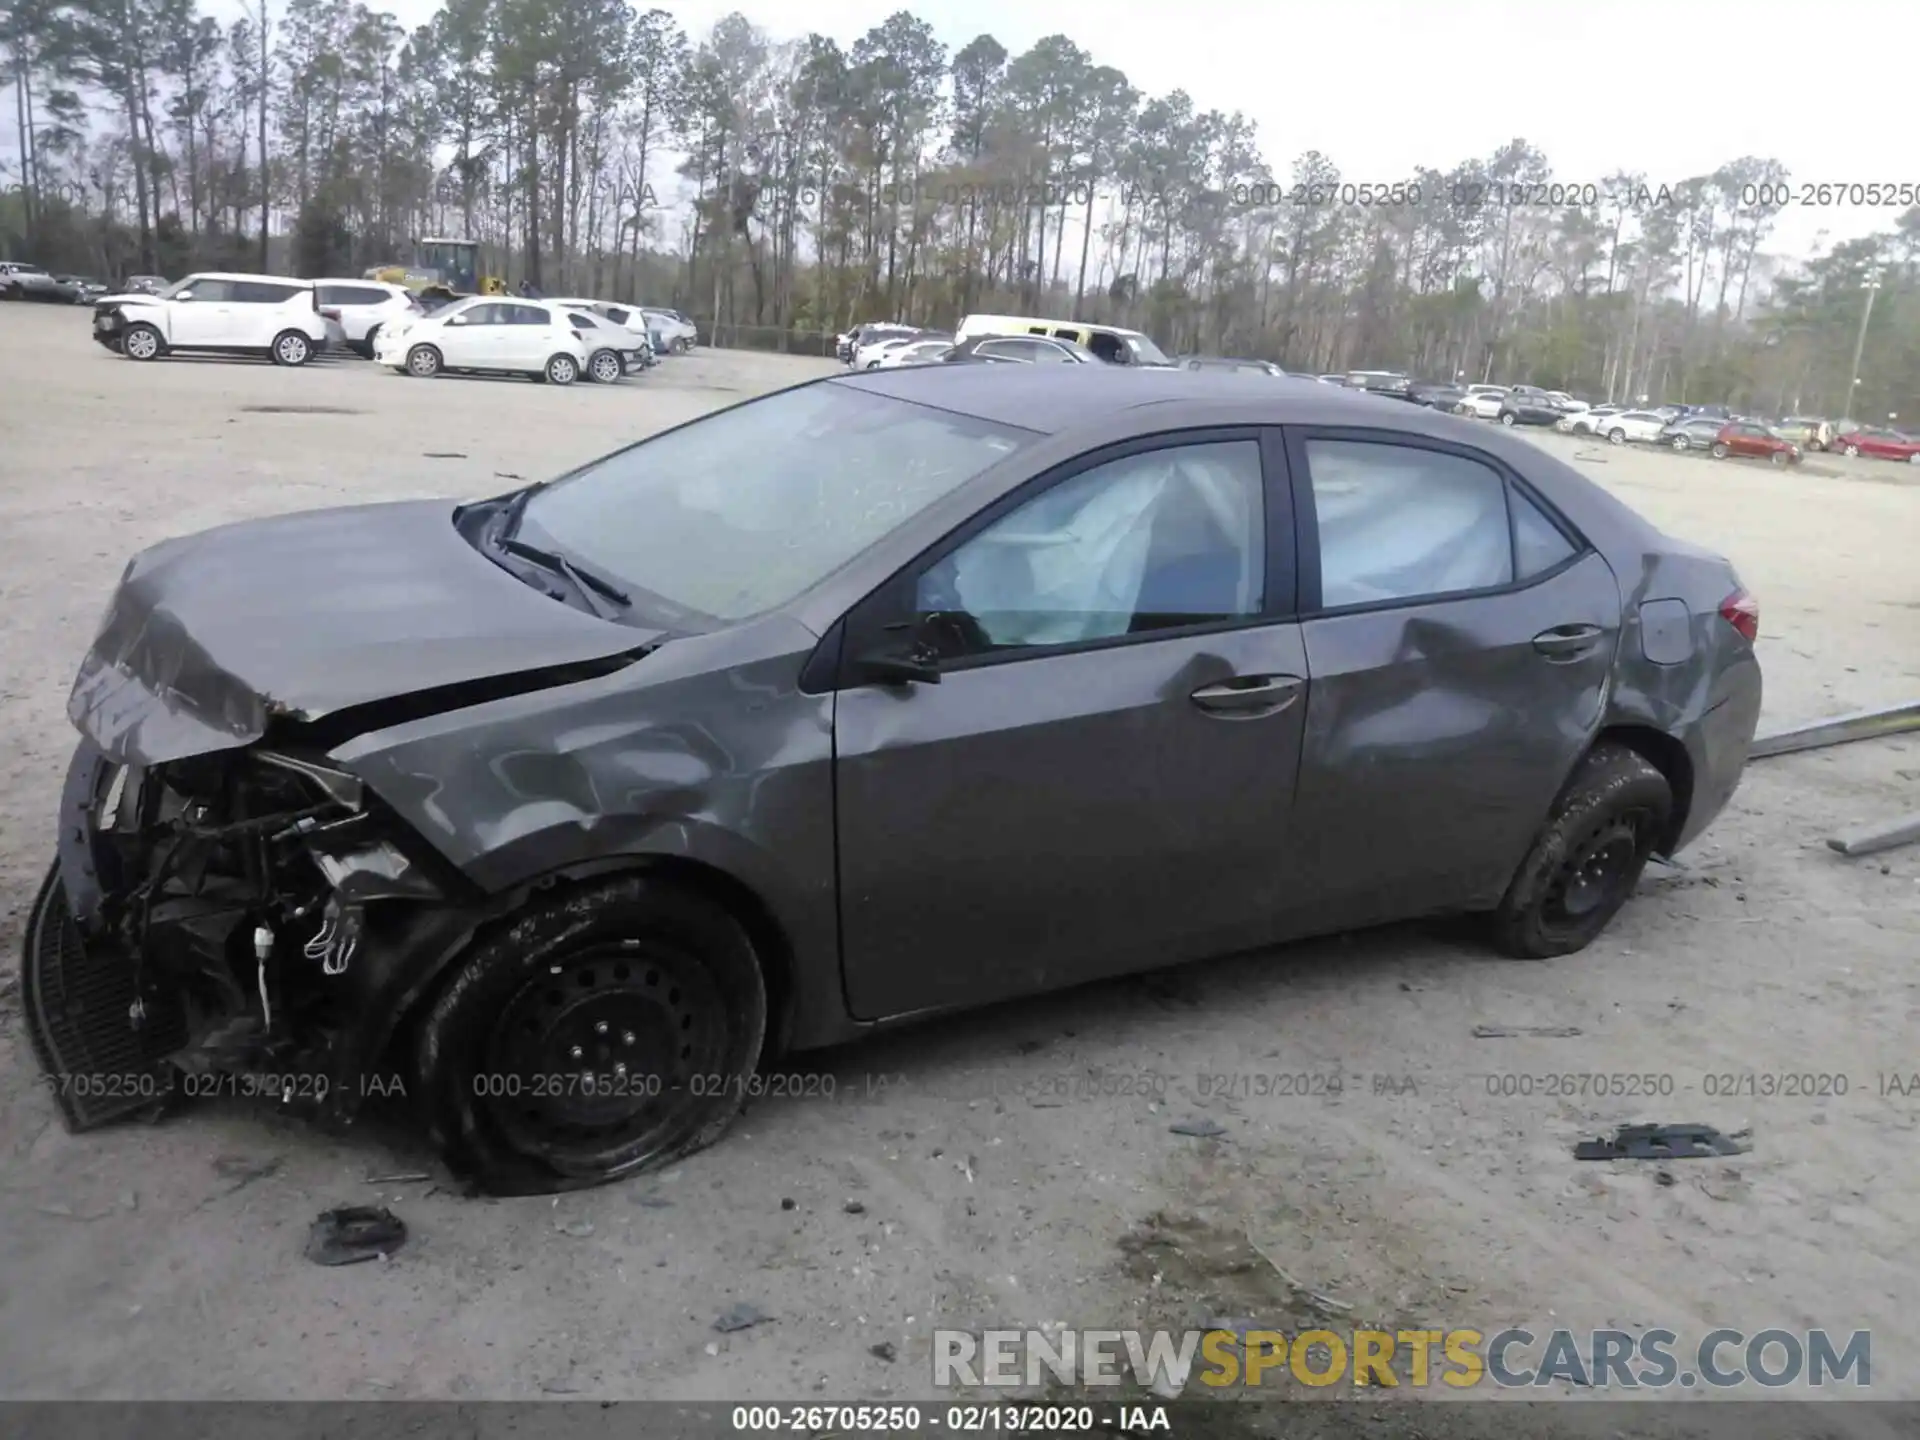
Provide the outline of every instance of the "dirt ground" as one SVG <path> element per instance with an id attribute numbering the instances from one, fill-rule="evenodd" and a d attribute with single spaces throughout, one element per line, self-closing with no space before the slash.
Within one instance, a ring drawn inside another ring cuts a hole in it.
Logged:
<path id="1" fill-rule="evenodd" d="M 36 1080 L 7 963 L 0 1018 L 0 1395 L 16 1398 L 927 1398 L 933 1327 L 1194 1325 L 1221 1316 L 1305 1320 L 1297 1281 L 1388 1327 L 1665 1326 L 1695 1339 L 1714 1327 L 1872 1329 L 1876 1397 L 1920 1399 L 1920 1354 L 1902 1326 L 1919 1291 L 1920 1097 L 1886 1091 L 1920 1070 L 1920 847 L 1848 862 L 1822 845 L 1832 830 L 1920 805 L 1920 736 L 1756 763 L 1724 817 L 1675 869 L 1651 869 L 1638 898 L 1587 954 L 1541 965 L 1501 961 L 1452 926 L 1395 927 L 1014 1004 L 817 1057 L 836 1098 L 759 1103 L 722 1144 L 663 1175 L 555 1200 L 471 1201 L 426 1182 L 372 1184 L 367 1177 L 434 1167 L 401 1136 L 326 1138 L 236 1105 L 73 1138 Z M 0 323 L 0 944 L 12 955 L 50 851 L 57 787 L 74 738 L 63 713 L 71 675 L 126 557 L 154 540 L 242 517 L 360 500 L 496 493 L 733 399 L 831 368 L 830 363 L 703 351 L 613 388 L 402 378 L 350 359 L 295 370 L 205 359 L 136 366 L 90 344 L 86 311 L 10 306 Z M 1920 696 L 1920 490 L 1904 467 L 1838 462 L 1797 474 L 1544 437 L 1661 525 L 1730 554 L 1761 604 L 1768 726 Z M 1574 1141 L 1640 1119 L 1753 1128 L 1749 1156 L 1660 1166 L 1575 1163 Z M 413 1236 L 388 1263 L 322 1270 L 300 1258 L 307 1225 L 324 1207 L 389 1202 Z M 1489 1093 L 1565 1073 L 1672 1076 L 1666 1101 Z M 1339 1097 L 1224 1098 L 1205 1076 L 1342 1075 Z M 1709 1095 L 1714 1074 L 1831 1076 L 1820 1099 Z M 1573 1037 L 1477 1039 L 1475 1024 L 1579 1028 Z M 1113 1079 L 1165 1076 L 1160 1096 L 1088 1096 Z M 712 1321 L 740 1301 L 771 1318 L 728 1335 Z M 1193 1116 L 1225 1127 L 1218 1140 L 1169 1133 Z"/>

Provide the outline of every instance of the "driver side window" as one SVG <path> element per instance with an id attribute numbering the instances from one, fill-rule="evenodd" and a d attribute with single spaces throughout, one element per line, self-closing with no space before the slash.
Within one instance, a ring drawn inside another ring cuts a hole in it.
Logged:
<path id="1" fill-rule="evenodd" d="M 1259 445 L 1250 439 L 1172 446 L 1129 454 L 1069 477 L 991 524 L 923 572 L 916 585 L 915 606 L 941 659 L 1027 648 L 1063 645 L 1258 615 L 1264 607 L 1265 518 Z"/>

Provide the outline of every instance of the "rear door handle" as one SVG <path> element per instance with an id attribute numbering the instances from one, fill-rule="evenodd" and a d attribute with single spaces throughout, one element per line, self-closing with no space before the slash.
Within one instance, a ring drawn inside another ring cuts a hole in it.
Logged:
<path id="1" fill-rule="evenodd" d="M 1282 712 L 1296 701 L 1305 682 L 1301 677 L 1289 675 L 1263 675 L 1236 678 L 1194 690 L 1190 698 L 1202 711 L 1230 718 L 1255 718 Z"/>
<path id="2" fill-rule="evenodd" d="M 1531 644 L 1537 652 L 1552 660 L 1571 660 L 1591 652 L 1605 632 L 1599 626 L 1588 624 L 1570 624 L 1551 628 L 1534 636 Z"/>

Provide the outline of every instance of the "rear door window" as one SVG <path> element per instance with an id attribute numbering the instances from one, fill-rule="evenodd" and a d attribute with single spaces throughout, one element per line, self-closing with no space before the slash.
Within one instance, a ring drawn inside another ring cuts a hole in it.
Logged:
<path id="1" fill-rule="evenodd" d="M 283 304 L 296 296 L 308 293 L 309 287 L 259 281 L 235 282 L 233 300 L 237 303 L 267 305 Z"/>

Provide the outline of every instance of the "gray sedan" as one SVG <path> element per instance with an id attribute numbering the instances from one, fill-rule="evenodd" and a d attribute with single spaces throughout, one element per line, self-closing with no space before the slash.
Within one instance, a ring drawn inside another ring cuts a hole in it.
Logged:
<path id="1" fill-rule="evenodd" d="M 254 1092 L 343 1123 L 372 1095 L 407 1094 L 455 1169 L 500 1194 L 589 1184 L 667 1162 L 719 1137 L 783 1053 L 843 1042 L 893 1022 L 1348 927 L 1443 912 L 1479 912 L 1500 951 L 1549 958 L 1586 947 L 1628 898 L 1645 863 L 1696 838 L 1740 780 L 1760 705 L 1756 607 L 1725 560 L 1666 536 L 1565 464 L 1498 430 L 1348 390 L 1189 370 L 972 365 L 879 371 L 804 384 L 691 421 L 558 479 L 482 502 L 407 501 L 268 518 L 159 543 L 130 562 L 71 695 L 80 741 L 63 796 L 56 855 L 26 932 L 25 1010 L 69 1124 L 82 1129 L 178 1094 Z"/>

